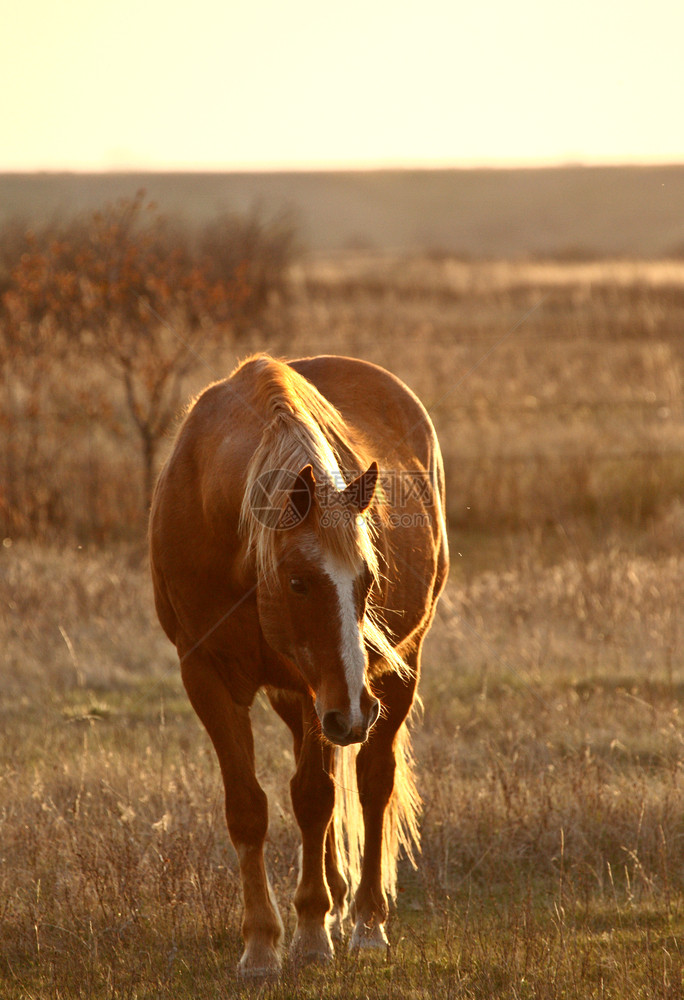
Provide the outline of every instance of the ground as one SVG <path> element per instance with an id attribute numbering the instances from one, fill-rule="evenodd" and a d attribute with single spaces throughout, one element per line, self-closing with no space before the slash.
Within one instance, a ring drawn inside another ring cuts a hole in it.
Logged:
<path id="1" fill-rule="evenodd" d="M 301 266 L 264 342 L 251 344 L 297 355 L 328 351 L 358 355 L 387 365 L 416 390 L 432 413 L 445 454 L 453 569 L 425 654 L 422 701 L 413 725 L 418 785 L 423 797 L 422 854 L 417 870 L 402 862 L 397 902 L 389 924 L 390 951 L 378 961 L 341 953 L 325 970 L 286 968 L 282 980 L 259 988 L 264 997 L 680 997 L 684 914 L 684 758 L 681 699 L 684 677 L 679 609 L 684 578 L 684 473 L 681 321 L 684 279 L 678 264 L 468 264 L 452 260 L 355 257 Z M 6 539 L 0 549 L 0 641 L 3 681 L 0 763 L 0 992 L 4 998 L 213 997 L 233 995 L 239 954 L 240 888 L 222 814 L 222 787 L 210 744 L 184 696 L 173 651 L 154 619 L 142 528 L 131 536 L 102 544 L 64 532 Z M 298 843 L 286 792 L 293 759 L 284 728 L 261 697 L 254 708 L 260 773 L 272 806 L 268 859 L 289 940 Z"/>

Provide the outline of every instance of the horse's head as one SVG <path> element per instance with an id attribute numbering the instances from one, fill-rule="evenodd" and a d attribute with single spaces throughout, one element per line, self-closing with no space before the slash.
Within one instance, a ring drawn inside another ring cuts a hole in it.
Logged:
<path id="1" fill-rule="evenodd" d="M 280 530 L 275 529 L 273 571 L 258 581 L 258 603 L 261 626 L 268 644 L 294 664 L 313 694 L 323 734 L 336 745 L 365 741 L 380 712 L 380 703 L 369 689 L 366 678 L 368 659 L 364 637 L 366 606 L 374 575 L 367 556 L 371 550 L 363 514 L 373 498 L 378 472 L 376 463 L 343 490 L 326 489 L 323 503 L 317 495 L 311 466 L 306 466 L 300 473 L 285 505 Z"/>

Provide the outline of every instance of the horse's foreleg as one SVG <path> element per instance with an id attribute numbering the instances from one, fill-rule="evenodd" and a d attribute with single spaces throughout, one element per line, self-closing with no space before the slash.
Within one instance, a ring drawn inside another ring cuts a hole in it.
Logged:
<path id="1" fill-rule="evenodd" d="M 396 765 L 394 744 L 396 735 L 407 716 L 413 701 L 417 677 L 406 680 L 395 674 L 385 674 L 374 687 L 383 707 L 382 714 L 371 732 L 369 739 L 360 749 L 357 759 L 357 780 L 364 824 L 364 851 L 359 885 L 355 894 L 352 910 L 354 926 L 350 947 L 383 948 L 388 944 L 384 926 L 388 912 L 388 903 L 383 884 L 383 844 L 387 810 L 394 790 Z M 417 670 L 417 653 L 414 664 Z"/>
<path id="2" fill-rule="evenodd" d="M 395 762 L 391 744 L 391 735 L 387 737 L 379 731 L 373 734 L 371 741 L 362 748 L 357 759 L 357 779 L 364 823 L 364 847 L 360 882 L 355 894 L 351 912 L 354 925 L 350 947 L 384 947 L 388 944 L 383 925 L 388 915 L 388 905 L 383 887 L 382 872 L 382 853 L 385 812 L 392 793 L 394 782 Z M 376 731 L 383 720 L 376 723 Z"/>
<path id="3" fill-rule="evenodd" d="M 332 748 L 321 746 L 317 736 L 319 727 L 312 710 L 300 697 L 271 689 L 266 692 L 273 707 L 292 731 L 297 771 L 291 783 L 291 789 L 293 804 L 302 833 L 302 869 L 306 858 L 307 873 L 301 872 L 298 891 L 301 914 L 293 945 L 296 951 L 325 958 L 329 955 L 329 940 L 325 934 L 321 940 L 320 917 L 310 905 L 310 899 L 319 900 L 319 912 L 323 895 L 320 885 L 316 888 L 320 875 L 320 866 L 318 840 L 321 823 L 324 822 L 330 808 L 328 783 L 324 775 L 332 773 Z M 340 871 L 334 824 L 330 821 L 325 835 L 324 852 L 325 881 L 332 897 L 332 912 L 328 913 L 327 926 L 333 939 L 341 940 L 343 920 L 346 912 L 347 883 Z M 312 805 L 317 802 L 322 811 L 322 817 L 311 822 Z M 304 839 L 313 843 L 304 851 Z M 319 797 L 317 787 L 323 785 L 323 795 Z M 313 931 L 307 931 L 307 925 L 315 927 Z M 305 746 L 305 731 L 308 735 Z"/>
<path id="4" fill-rule="evenodd" d="M 300 877 L 294 899 L 297 916 L 297 925 L 292 945 L 293 956 L 302 961 L 327 961 L 333 957 L 333 947 L 326 919 L 331 907 L 331 898 L 326 879 L 326 867 L 333 878 L 332 886 L 336 907 L 343 908 L 347 887 L 337 868 L 337 857 L 330 854 L 334 847 L 334 836 L 330 830 L 335 798 L 334 784 L 331 776 L 333 749 L 321 744 L 320 735 L 313 711 L 305 708 L 303 737 L 296 770 L 291 782 L 291 794 L 294 812 L 301 832 L 302 844 Z"/>
<path id="5" fill-rule="evenodd" d="M 182 661 L 183 682 L 193 706 L 208 732 L 219 759 L 225 791 L 225 807 L 228 830 L 239 860 L 244 902 L 244 915 L 242 929 L 245 948 L 237 970 L 244 976 L 257 977 L 276 974 L 280 969 L 279 946 L 283 931 L 282 924 L 264 866 L 263 848 L 268 826 L 268 809 L 266 796 L 257 781 L 255 773 L 253 738 L 248 708 L 235 703 L 211 661 L 194 655 Z"/>

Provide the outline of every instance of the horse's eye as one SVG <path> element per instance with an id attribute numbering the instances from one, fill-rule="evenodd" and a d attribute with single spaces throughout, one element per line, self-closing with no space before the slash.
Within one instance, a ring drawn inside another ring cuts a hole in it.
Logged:
<path id="1" fill-rule="evenodd" d="M 291 577 L 289 581 L 290 590 L 295 594 L 299 596 L 304 596 L 308 593 L 309 587 L 307 582 L 303 579 L 299 577 Z"/>

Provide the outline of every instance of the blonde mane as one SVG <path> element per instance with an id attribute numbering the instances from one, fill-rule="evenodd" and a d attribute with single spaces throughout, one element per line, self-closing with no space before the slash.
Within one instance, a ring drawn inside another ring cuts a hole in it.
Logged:
<path id="1" fill-rule="evenodd" d="M 279 497 L 285 503 L 296 477 L 305 466 L 312 465 L 317 506 L 329 516 L 312 518 L 311 523 L 324 549 L 331 552 L 346 565 L 354 565 L 362 558 L 368 562 L 372 572 L 378 573 L 377 560 L 367 529 L 368 525 L 343 516 L 341 506 L 336 499 L 349 481 L 361 472 L 358 445 L 353 444 L 341 414 L 311 383 L 285 363 L 259 355 L 244 364 L 255 366 L 260 386 L 258 404 L 266 422 L 260 441 L 248 466 L 240 522 L 255 557 L 259 576 L 270 578 L 277 565 L 278 520 L 281 513 L 278 504 Z M 266 484 L 274 505 L 270 516 L 255 517 L 252 507 L 254 499 L 258 495 L 260 484 Z"/>

